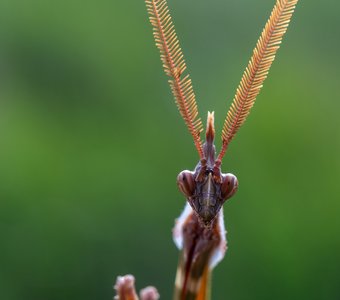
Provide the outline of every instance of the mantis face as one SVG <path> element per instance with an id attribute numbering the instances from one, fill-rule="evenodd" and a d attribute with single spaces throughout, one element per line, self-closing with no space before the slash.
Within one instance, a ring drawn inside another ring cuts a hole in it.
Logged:
<path id="1" fill-rule="evenodd" d="M 233 196 L 237 190 L 238 186 L 238 179 L 232 174 L 222 174 L 217 178 L 214 174 L 214 170 L 204 170 L 203 173 L 195 176 L 195 172 L 185 170 L 180 173 L 177 178 L 177 183 L 180 190 L 186 197 L 189 203 L 205 226 L 209 225 L 216 216 L 221 208 L 224 202 Z"/>

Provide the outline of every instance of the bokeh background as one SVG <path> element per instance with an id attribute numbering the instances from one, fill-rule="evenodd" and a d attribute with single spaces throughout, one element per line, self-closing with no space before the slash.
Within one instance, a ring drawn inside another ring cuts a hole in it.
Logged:
<path id="1" fill-rule="evenodd" d="M 108 0 L 86 1 L 0 0 L 0 300 L 113 299 L 112 286 L 117 275 L 131 273 L 136 276 L 138 289 L 150 284 L 157 286 L 163 299 L 171 299 L 178 254 L 171 237 L 171 228 L 186 202 L 175 186 L 178 171 L 194 168 L 198 158 L 191 139 L 175 107 L 153 40 L 144 2 Z M 237 195 L 224 206 L 230 248 L 225 259 L 214 271 L 213 299 L 309 299 L 340 299 L 340 146 L 339 1 L 301 0 L 268 79 L 249 118 L 233 142 L 223 164 L 224 171 L 236 174 L 241 184 Z M 274 4 L 274 0 L 211 0 L 168 0 L 193 81 L 202 117 L 205 121 L 207 110 L 215 110 L 217 132 L 220 132 L 227 109 L 258 37 Z"/>

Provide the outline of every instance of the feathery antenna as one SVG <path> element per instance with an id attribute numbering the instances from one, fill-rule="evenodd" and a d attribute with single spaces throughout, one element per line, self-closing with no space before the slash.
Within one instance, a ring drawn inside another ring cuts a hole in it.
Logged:
<path id="1" fill-rule="evenodd" d="M 225 153 L 230 142 L 237 132 L 240 127 L 245 121 L 260 91 L 267 76 L 272 63 L 275 59 L 275 55 L 280 46 L 283 36 L 287 29 L 298 0 L 277 0 L 276 4 L 269 18 L 253 52 L 253 55 L 244 73 L 231 106 L 226 117 L 222 132 L 222 148 L 217 160 L 221 161 Z"/>
<path id="2" fill-rule="evenodd" d="M 194 140 L 195 145 L 199 154 L 200 158 L 203 158 L 202 142 L 201 141 L 200 134 L 203 129 L 202 122 L 198 115 L 198 111 L 191 80 L 188 75 L 182 76 L 186 69 L 186 65 L 183 56 L 169 11 L 166 0 L 145 0 L 146 3 L 150 21 L 153 27 L 153 31 L 156 45 L 160 51 L 161 58 L 166 75 L 170 77 L 169 83 L 179 110 Z"/>

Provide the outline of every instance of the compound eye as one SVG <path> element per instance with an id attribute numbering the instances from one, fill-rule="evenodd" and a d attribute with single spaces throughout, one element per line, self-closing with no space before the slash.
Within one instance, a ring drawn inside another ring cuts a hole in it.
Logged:
<path id="1" fill-rule="evenodd" d="M 194 194 L 196 186 L 196 185 L 194 177 L 194 173 L 190 171 L 185 170 L 180 173 L 179 174 L 177 177 L 177 183 L 180 190 L 186 197 L 190 197 Z"/>
<path id="2" fill-rule="evenodd" d="M 221 194 L 223 199 L 226 200 L 230 198 L 236 193 L 238 186 L 238 182 L 237 177 L 230 173 L 227 174 L 223 174 L 222 177 Z"/>

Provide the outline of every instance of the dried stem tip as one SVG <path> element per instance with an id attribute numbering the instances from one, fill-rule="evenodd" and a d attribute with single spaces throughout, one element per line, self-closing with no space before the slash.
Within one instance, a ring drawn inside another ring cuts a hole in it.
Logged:
<path id="1" fill-rule="evenodd" d="M 138 297 L 136 293 L 134 283 L 135 285 L 135 280 L 134 276 L 130 275 L 126 275 L 124 276 L 118 276 L 114 288 L 115 289 L 117 294 L 114 299 L 117 300 L 138 300 Z"/>
<path id="2" fill-rule="evenodd" d="M 140 291 L 140 296 L 141 300 L 157 300 L 161 297 L 160 296 L 156 288 L 151 286 L 145 288 Z"/>

